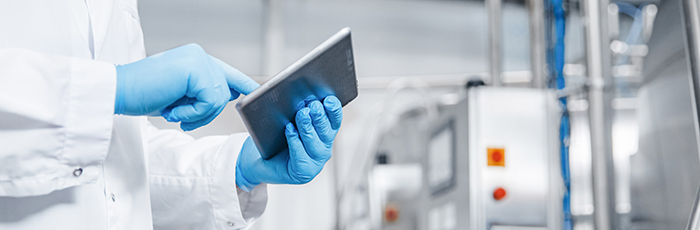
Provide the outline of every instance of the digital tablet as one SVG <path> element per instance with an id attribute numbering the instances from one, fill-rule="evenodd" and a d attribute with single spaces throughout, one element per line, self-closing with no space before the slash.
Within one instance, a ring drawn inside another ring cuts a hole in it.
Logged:
<path id="1" fill-rule="evenodd" d="M 251 136 L 264 159 L 269 159 L 288 148 L 284 132 L 286 124 L 290 122 L 295 123 L 296 112 L 307 105 L 311 100 L 321 100 L 330 95 L 335 95 L 344 106 L 357 97 L 358 91 L 351 40 L 351 33 L 349 28 L 344 28 L 323 43 L 263 84 L 257 89 L 240 100 L 236 106 Z"/>

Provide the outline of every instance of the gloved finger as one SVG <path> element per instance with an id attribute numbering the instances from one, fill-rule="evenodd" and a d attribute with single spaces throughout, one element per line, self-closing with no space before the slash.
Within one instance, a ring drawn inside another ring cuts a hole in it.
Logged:
<path id="1" fill-rule="evenodd" d="M 230 101 L 232 101 L 236 99 L 240 96 L 240 93 L 234 90 L 235 89 L 230 89 L 229 87 L 230 94 L 231 96 L 229 100 Z"/>
<path id="2" fill-rule="evenodd" d="M 319 101 L 315 100 L 309 103 L 310 114 L 312 121 L 314 127 L 319 137 L 322 141 L 328 145 L 332 143 L 334 139 L 337 132 L 331 128 L 330 121 L 326 115 L 325 109 Z"/>
<path id="3" fill-rule="evenodd" d="M 188 96 L 183 96 L 183 97 L 174 102 L 170 105 L 167 107 L 171 107 L 171 109 L 177 106 L 182 105 L 191 104 L 197 101 L 197 99 L 196 98 L 186 97 Z"/>
<path id="4" fill-rule="evenodd" d="M 229 101 L 230 95 L 228 88 L 224 82 L 217 85 L 217 92 L 221 95 L 217 98 L 217 102 L 214 107 L 214 112 L 208 115 L 204 118 L 193 122 L 181 122 L 181 128 L 185 131 L 190 131 L 208 124 L 212 121 L 222 112 Z"/>
<path id="5" fill-rule="evenodd" d="M 253 90 L 257 89 L 260 85 L 260 84 L 256 82 L 246 75 L 235 68 L 218 59 L 214 57 L 210 56 L 219 67 L 223 69 L 228 83 L 229 88 L 234 90 L 239 93 L 246 95 L 250 94 Z"/>
<path id="6" fill-rule="evenodd" d="M 236 92 L 236 91 L 231 89 L 229 86 L 226 72 L 221 68 L 220 67 L 216 60 L 210 62 L 212 71 L 213 70 L 217 70 L 214 72 L 216 76 L 212 76 L 219 80 L 219 82 L 218 86 L 220 87 L 219 91 L 222 95 L 222 99 L 224 99 L 226 103 L 233 100 L 237 98 L 240 93 Z M 235 97 L 232 95 L 236 95 Z"/>
<path id="7" fill-rule="evenodd" d="M 197 99 L 194 103 L 190 104 L 182 105 L 174 107 L 165 119 L 171 122 L 192 122 L 203 119 L 213 113 L 219 109 L 217 106 L 220 96 L 214 89 L 206 88 L 197 93 L 195 98 Z"/>
<path id="8" fill-rule="evenodd" d="M 331 157 L 326 155 L 326 144 L 321 141 L 312 123 L 311 118 L 309 114 L 311 110 L 307 107 L 306 107 L 299 110 L 296 115 L 295 119 L 298 132 L 301 140 L 306 151 L 311 158 L 315 160 L 325 160 Z"/>
<path id="9" fill-rule="evenodd" d="M 169 105 L 160 112 L 162 117 L 169 121 L 170 122 L 178 122 L 169 120 L 172 116 L 170 114 L 174 108 L 178 106 L 192 104 L 198 100 L 196 98 L 192 98 L 185 96 L 184 96 L 173 103 Z"/>
<path id="10" fill-rule="evenodd" d="M 342 122 L 343 113 L 342 115 L 342 105 L 338 98 L 334 96 L 330 96 L 326 97 L 323 102 L 326 112 L 327 115 L 329 119 L 332 129 L 337 131 L 340 127 Z"/>
<path id="11" fill-rule="evenodd" d="M 309 157 L 305 150 L 304 146 L 296 129 L 291 122 L 286 125 L 285 130 L 285 135 L 287 142 L 290 159 L 295 162 L 302 161 Z"/>
<path id="12" fill-rule="evenodd" d="M 296 150 L 294 151 L 290 151 L 290 156 L 295 159 L 305 157 L 306 154 L 300 154 L 300 151 L 295 151 L 298 150 L 304 150 L 304 147 L 302 142 L 296 129 L 292 123 L 290 121 L 285 127 L 285 136 L 287 141 L 288 147 L 288 149 L 292 150 Z"/>
<path id="13" fill-rule="evenodd" d="M 299 134 L 296 129 L 292 123 L 288 123 L 285 128 L 285 136 L 287 140 L 288 146 L 288 154 L 290 163 L 288 168 L 289 172 L 286 174 L 290 176 L 286 183 L 293 184 L 304 184 L 309 182 L 316 176 L 310 174 L 308 169 L 303 168 L 303 164 L 304 165 L 314 164 L 313 160 L 305 149 Z"/>
<path id="14" fill-rule="evenodd" d="M 204 126 L 208 124 L 212 121 L 224 110 L 225 106 L 220 106 L 220 107 L 215 113 L 211 114 L 205 118 L 202 119 L 194 122 L 181 122 L 180 126 L 183 131 L 191 131 L 200 127 Z"/>

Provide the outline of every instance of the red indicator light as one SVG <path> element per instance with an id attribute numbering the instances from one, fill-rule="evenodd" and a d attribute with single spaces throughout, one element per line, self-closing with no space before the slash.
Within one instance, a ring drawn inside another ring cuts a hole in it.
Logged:
<path id="1" fill-rule="evenodd" d="M 498 201 L 499 200 L 503 199 L 506 195 L 506 191 L 502 188 L 497 188 L 493 193 L 493 198 Z"/>
<path id="2" fill-rule="evenodd" d="M 500 162 L 502 160 L 502 156 L 503 157 L 501 152 L 499 151 L 494 151 L 492 155 L 492 159 L 496 162 Z"/>
<path id="3" fill-rule="evenodd" d="M 399 217 L 399 211 L 397 206 L 393 205 L 390 204 L 386 206 L 384 214 L 384 219 L 385 217 L 386 222 L 395 222 Z"/>

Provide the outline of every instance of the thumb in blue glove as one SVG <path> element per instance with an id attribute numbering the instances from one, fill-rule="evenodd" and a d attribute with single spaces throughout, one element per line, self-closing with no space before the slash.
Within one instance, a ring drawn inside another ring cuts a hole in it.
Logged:
<path id="1" fill-rule="evenodd" d="M 342 121 L 342 109 L 341 102 L 334 96 L 327 96 L 322 103 L 316 100 L 312 101 L 305 107 L 298 111 L 295 118 L 296 127 L 291 123 L 287 124 L 285 134 L 288 145 L 288 149 L 268 160 L 263 160 L 253 141 L 249 138 L 245 141 L 239 155 L 236 171 L 236 182 L 239 188 L 249 192 L 257 185 L 261 183 L 282 184 L 304 184 L 310 182 L 323 168 L 325 164 L 331 157 L 332 146 Z"/>
<path id="2" fill-rule="evenodd" d="M 115 114 L 134 115 L 160 115 L 172 122 L 181 122 L 181 128 L 187 131 L 192 130 L 207 124 L 220 114 L 228 102 L 237 98 L 241 93 L 248 94 L 260 85 L 241 72 L 219 60 L 205 53 L 199 45 L 189 44 L 151 56 L 136 62 L 116 66 L 117 74 L 117 92 L 115 104 Z"/>

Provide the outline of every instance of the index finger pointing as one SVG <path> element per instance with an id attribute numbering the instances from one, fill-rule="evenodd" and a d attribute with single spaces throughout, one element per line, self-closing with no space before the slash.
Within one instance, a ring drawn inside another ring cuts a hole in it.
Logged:
<path id="1" fill-rule="evenodd" d="M 226 76 L 226 79 L 230 88 L 242 94 L 247 95 L 249 94 L 260 86 L 260 84 L 256 82 L 246 75 L 237 69 L 214 57 L 210 56 L 214 62 L 218 65 L 223 69 Z"/>

